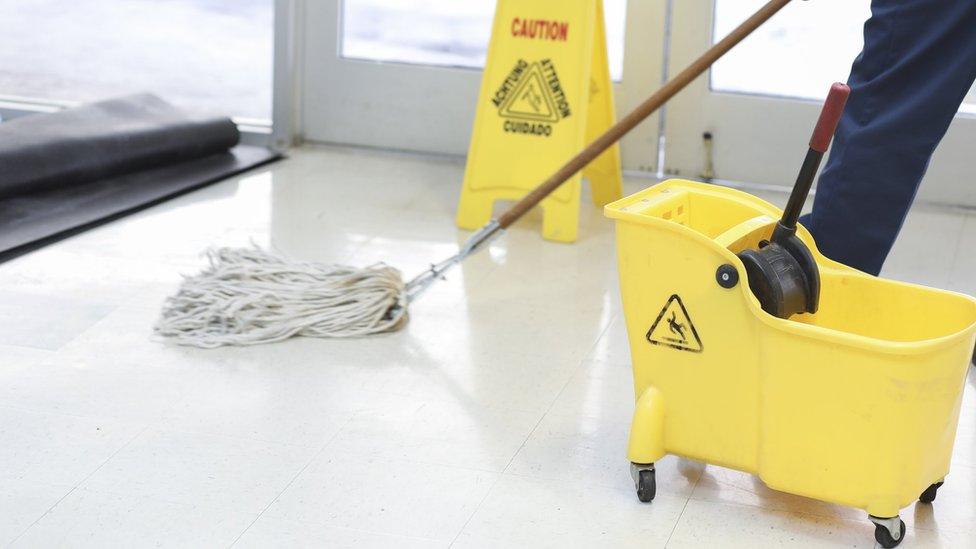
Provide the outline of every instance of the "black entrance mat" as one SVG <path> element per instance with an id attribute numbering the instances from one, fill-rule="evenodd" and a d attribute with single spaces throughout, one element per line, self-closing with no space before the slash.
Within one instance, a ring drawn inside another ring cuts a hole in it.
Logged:
<path id="1" fill-rule="evenodd" d="M 73 186 L 47 190 L 0 200 L 0 263 L 51 243 L 234 175 L 277 159 L 280 155 L 266 148 L 243 145 L 239 145 L 226 152 L 210 155 L 199 159 Z"/>
<path id="2" fill-rule="evenodd" d="M 52 242 L 277 159 L 281 155 L 269 149 L 239 144 L 239 133 L 232 121 L 225 117 L 192 118 L 152 95 L 142 94 L 92 104 L 51 114 L 32 115 L 0 124 L 0 261 L 7 260 Z"/>

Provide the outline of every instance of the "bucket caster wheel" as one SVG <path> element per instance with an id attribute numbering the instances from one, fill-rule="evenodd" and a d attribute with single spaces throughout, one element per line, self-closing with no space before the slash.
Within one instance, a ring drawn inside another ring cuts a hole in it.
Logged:
<path id="1" fill-rule="evenodd" d="M 882 518 L 869 516 L 869 520 L 875 524 L 875 538 L 881 547 L 888 549 L 894 548 L 900 544 L 904 537 L 906 529 L 905 523 L 897 516 L 889 518 Z"/>
<path id="2" fill-rule="evenodd" d="M 943 485 L 943 480 L 928 487 L 919 497 L 919 501 L 923 503 L 932 503 L 936 499 L 937 493 L 938 488 Z"/>
<path id="3" fill-rule="evenodd" d="M 649 503 L 654 499 L 656 492 L 656 484 L 654 464 L 641 464 L 631 463 L 631 474 L 634 481 L 637 494 L 639 500 L 644 503 Z"/>

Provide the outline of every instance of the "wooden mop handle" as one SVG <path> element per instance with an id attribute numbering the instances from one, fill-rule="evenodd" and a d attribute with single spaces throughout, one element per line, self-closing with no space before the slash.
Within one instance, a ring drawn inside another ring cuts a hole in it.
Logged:
<path id="1" fill-rule="evenodd" d="M 497 220 L 502 229 L 509 227 L 560 186 L 610 147 L 708 69 L 714 63 L 789 3 L 791 0 L 772 0 L 734 30 L 656 92 L 565 164 L 561 168 L 506 211 Z"/>

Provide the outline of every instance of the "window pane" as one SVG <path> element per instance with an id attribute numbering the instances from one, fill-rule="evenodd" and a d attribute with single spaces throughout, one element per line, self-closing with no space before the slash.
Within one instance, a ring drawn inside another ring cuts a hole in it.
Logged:
<path id="1" fill-rule="evenodd" d="M 960 112 L 972 114 L 976 114 L 976 83 L 967 95 L 964 102 L 960 108 Z"/>
<path id="2" fill-rule="evenodd" d="M 863 24 L 870 16 L 870 0 L 846 0 L 842 2 L 793 2 L 715 65 L 710 73 L 712 90 L 813 99 L 824 99 L 831 82 L 847 80 L 852 63 L 863 47 Z M 764 4 L 767 0 L 716 0 L 713 42 L 719 40 Z M 976 87 L 960 111 L 976 113 Z"/>
<path id="3" fill-rule="evenodd" d="M 273 0 L 39 0 L 0 0 L 3 23 L 0 41 L 0 95 L 59 101 L 88 101 L 148 90 L 181 107 L 235 116 L 270 119 L 272 80 L 272 28 Z"/>
<path id="4" fill-rule="evenodd" d="M 816 99 L 825 98 L 830 82 L 847 80 L 851 64 L 863 46 L 863 24 L 870 14 L 870 0 L 846 0 L 842 2 L 793 2 L 717 63 L 712 70 L 711 85 L 714 90 Z M 713 42 L 719 40 L 764 4 L 766 0 L 716 0 Z"/>
<path id="5" fill-rule="evenodd" d="M 344 0 L 341 54 L 344 58 L 431 65 L 478 68 L 483 66 L 490 34 L 495 4 L 495 0 L 415 0 L 407 3 L 402 0 Z M 607 28 L 608 52 L 613 80 L 620 80 L 623 72 L 623 53 L 626 0 L 606 0 L 604 9 Z"/>

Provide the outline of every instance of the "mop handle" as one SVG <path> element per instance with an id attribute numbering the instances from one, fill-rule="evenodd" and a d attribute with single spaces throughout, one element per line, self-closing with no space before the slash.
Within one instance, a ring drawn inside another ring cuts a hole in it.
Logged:
<path id="1" fill-rule="evenodd" d="M 675 95 L 702 74 L 719 59 L 789 3 L 791 0 L 772 0 L 711 48 L 680 73 L 565 164 L 556 172 L 501 215 L 497 220 L 501 230 L 509 227 L 545 198 L 657 110 Z"/>
<path id="2" fill-rule="evenodd" d="M 785 231 L 789 233 L 795 232 L 796 224 L 820 166 L 822 159 L 828 148 L 838 125 L 851 90 L 845 83 L 833 83 L 822 109 L 809 143 L 809 149 L 803 163 L 779 224 L 779 232 Z"/>

